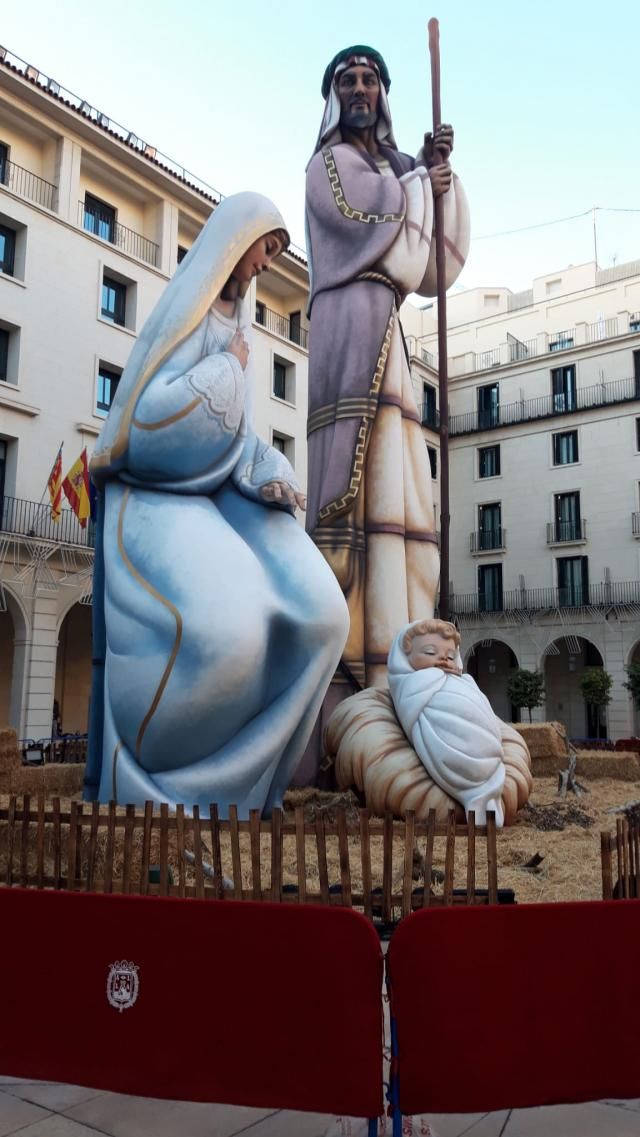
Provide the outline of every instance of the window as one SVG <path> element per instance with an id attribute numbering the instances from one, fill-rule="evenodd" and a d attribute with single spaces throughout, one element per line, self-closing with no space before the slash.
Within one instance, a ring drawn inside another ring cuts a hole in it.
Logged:
<path id="1" fill-rule="evenodd" d="M 640 399 L 640 351 L 634 351 L 633 354 L 634 379 L 635 385 L 635 397 Z"/>
<path id="2" fill-rule="evenodd" d="M 436 389 L 431 384 L 423 383 L 423 392 L 422 424 L 434 430 L 438 430 L 439 426 L 436 403 Z"/>
<path id="3" fill-rule="evenodd" d="M 481 551 L 502 548 L 501 503 L 482 504 L 478 508 L 479 531 L 478 536 L 478 547 Z"/>
<path id="4" fill-rule="evenodd" d="M 477 388 L 478 427 L 482 429 L 499 425 L 499 388 L 497 383 Z"/>
<path id="5" fill-rule="evenodd" d="M 86 192 L 84 205 L 83 224 L 84 229 L 112 243 L 115 243 L 116 219 L 116 212 L 114 208 L 102 202 Z"/>
<path id="6" fill-rule="evenodd" d="M 9 348 L 9 332 L 5 329 L 0 329 L 0 381 L 6 381 L 7 379 L 8 360 Z"/>
<path id="7" fill-rule="evenodd" d="M 115 280 L 105 274 L 103 278 L 101 312 L 103 318 L 121 326 L 125 326 L 126 298 L 127 289 L 125 284 Z"/>
<path id="8" fill-rule="evenodd" d="M 567 493 L 556 494 L 554 498 L 555 529 L 554 538 L 555 542 L 582 540 L 583 536 L 583 525 L 580 513 L 580 495 L 579 490 Z"/>
<path id="9" fill-rule="evenodd" d="M 289 314 L 289 339 L 294 343 L 298 345 L 302 345 L 302 334 L 301 311 L 295 311 Z"/>
<path id="10" fill-rule="evenodd" d="M 553 435 L 553 464 L 556 465 L 576 463 L 579 459 L 578 442 L 578 430 L 572 430 L 566 432 L 558 433 Z"/>
<path id="11" fill-rule="evenodd" d="M 494 445 L 494 446 L 479 448 L 478 455 L 478 468 L 479 478 L 487 478 L 499 476 L 501 472 L 500 457 L 500 445 Z"/>
<path id="12" fill-rule="evenodd" d="M 286 367 L 278 361 L 274 361 L 273 370 L 273 393 L 275 397 L 284 400 L 286 397 Z"/>
<path id="13" fill-rule="evenodd" d="M 5 441 L 0 440 L 0 511 L 1 511 L 4 495 L 5 478 L 7 454 L 7 445 Z"/>
<path id="14" fill-rule="evenodd" d="M 478 573 L 479 610 L 484 612 L 501 611 L 503 606 L 502 564 L 491 564 L 479 566 Z"/>
<path id="15" fill-rule="evenodd" d="M 577 409 L 576 374 L 574 364 L 561 368 L 553 369 L 551 375 L 554 413 L 565 413 Z"/>
<path id="16" fill-rule="evenodd" d="M 0 225 L 0 271 L 12 276 L 14 272 L 15 246 L 15 241 L 16 235 L 15 231 L 3 225 Z"/>
<path id="17" fill-rule="evenodd" d="M 121 373 L 102 364 L 99 365 L 96 407 L 97 414 L 108 414 L 120 380 Z"/>
<path id="18" fill-rule="evenodd" d="M 295 464 L 295 442 L 293 438 L 274 430 L 272 433 L 272 446 L 286 457 L 293 467 Z"/>
<path id="19" fill-rule="evenodd" d="M 8 161 L 9 149 L 7 145 L 0 143 L 0 184 L 7 184 L 8 180 Z"/>
<path id="20" fill-rule="evenodd" d="M 580 606 L 588 603 L 588 559 L 585 555 L 576 557 L 558 558 L 557 567 L 559 598 L 559 606 Z"/>
<path id="21" fill-rule="evenodd" d="M 265 305 L 263 302 L 256 300 L 255 318 L 255 322 L 260 325 L 264 326 L 266 321 L 265 318 L 265 311 L 266 313 Z"/>
<path id="22" fill-rule="evenodd" d="M 432 479 L 437 479 L 437 449 L 428 445 L 427 449 Z"/>
<path id="23" fill-rule="evenodd" d="M 574 337 L 572 331 L 563 331 L 558 333 L 553 338 L 549 338 L 548 347 L 549 352 L 565 350 L 574 346 Z"/>
<path id="24" fill-rule="evenodd" d="M 640 312 L 630 314 L 629 321 L 629 332 L 636 332 L 640 331 Z"/>
<path id="25" fill-rule="evenodd" d="M 635 418 L 636 434 L 636 450 L 640 451 L 640 418 Z"/>
<path id="26" fill-rule="evenodd" d="M 178 245 L 177 250 L 177 264 L 179 264 L 183 261 L 189 250 L 185 247 Z"/>

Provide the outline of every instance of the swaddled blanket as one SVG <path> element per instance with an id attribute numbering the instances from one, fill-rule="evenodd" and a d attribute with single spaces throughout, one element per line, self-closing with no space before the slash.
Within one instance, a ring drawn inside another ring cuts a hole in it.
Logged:
<path id="1" fill-rule="evenodd" d="M 463 805 L 465 812 L 474 811 L 477 824 L 486 824 L 486 810 L 495 810 L 496 826 L 503 827 L 504 815 L 501 797 L 505 779 L 505 771 L 500 724 L 488 701 L 471 676 L 450 674 L 436 666 L 417 670 L 413 669 L 402 647 L 406 626 L 396 635 L 388 660 L 389 687 L 397 717 L 430 776 L 444 791 Z"/>

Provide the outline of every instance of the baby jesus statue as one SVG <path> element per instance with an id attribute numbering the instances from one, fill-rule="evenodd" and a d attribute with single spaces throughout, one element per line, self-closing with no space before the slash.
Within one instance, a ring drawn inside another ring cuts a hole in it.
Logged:
<path id="1" fill-rule="evenodd" d="M 460 635 L 452 623 L 436 619 L 428 619 L 411 623 L 402 629 L 395 638 L 388 658 L 388 678 L 391 697 L 398 720 L 430 777 L 448 795 L 462 804 L 466 814 L 473 810 L 477 824 L 486 825 L 486 810 L 493 810 L 498 828 L 505 824 L 502 796 L 505 780 L 505 766 L 500 722 L 472 677 L 463 673 L 460 652 Z"/>

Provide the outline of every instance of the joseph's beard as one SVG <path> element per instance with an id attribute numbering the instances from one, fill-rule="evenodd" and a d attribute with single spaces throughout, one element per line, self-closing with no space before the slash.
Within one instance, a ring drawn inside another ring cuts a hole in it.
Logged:
<path id="1" fill-rule="evenodd" d="M 377 113 L 374 111 L 358 111 L 341 115 L 341 125 L 349 129 L 363 129 L 373 127 L 377 120 Z"/>

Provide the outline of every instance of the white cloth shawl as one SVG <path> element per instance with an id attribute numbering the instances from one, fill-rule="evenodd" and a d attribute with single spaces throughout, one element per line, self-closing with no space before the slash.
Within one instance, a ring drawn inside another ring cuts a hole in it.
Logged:
<path id="1" fill-rule="evenodd" d="M 505 776 L 500 724 L 488 701 L 470 675 L 451 675 L 436 667 L 419 670 L 413 669 L 402 647 L 406 626 L 396 636 L 388 658 L 389 687 L 397 717 L 431 778 L 448 794 L 463 805 L 466 813 L 474 809 L 476 824 L 486 824 L 486 810 L 495 810 L 497 827 L 503 826 L 504 814 L 501 797 Z"/>

